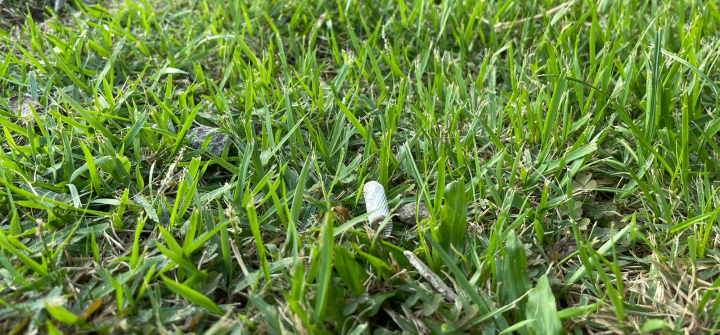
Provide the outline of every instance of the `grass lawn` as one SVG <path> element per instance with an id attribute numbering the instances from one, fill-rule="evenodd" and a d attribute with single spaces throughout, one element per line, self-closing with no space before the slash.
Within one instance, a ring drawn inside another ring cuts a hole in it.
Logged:
<path id="1" fill-rule="evenodd" d="M 720 85 L 720 14 L 716 0 L 593 1 L 589 0 L 269 0 L 259 1 L 187 0 L 109 0 L 93 5 L 71 0 L 58 16 L 52 10 L 55 0 L 0 0 L 0 333 L 5 334 L 578 334 L 708 334 L 720 332 L 720 193 Z M 369 222 L 363 188 L 373 180 L 383 185 L 391 214 L 379 228 L 393 227 L 388 238 Z"/>

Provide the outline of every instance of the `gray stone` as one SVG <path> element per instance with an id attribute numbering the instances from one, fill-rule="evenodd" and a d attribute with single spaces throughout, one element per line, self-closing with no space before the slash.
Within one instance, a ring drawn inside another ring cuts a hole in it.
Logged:
<path id="1" fill-rule="evenodd" d="M 190 129 L 186 135 L 185 139 L 193 148 L 200 149 L 202 148 L 204 143 L 208 136 L 212 136 L 212 138 L 209 142 L 206 148 L 207 150 L 217 156 L 222 155 L 224 149 L 227 144 L 229 138 L 227 134 L 221 132 L 216 128 L 201 125 Z"/>
<path id="2" fill-rule="evenodd" d="M 39 116 L 43 116 L 45 112 L 42 106 L 38 101 L 31 97 L 26 95 L 20 97 L 16 96 L 11 97 L 8 101 L 8 107 L 10 108 L 10 112 L 15 113 L 20 117 L 21 117 L 20 121 L 23 125 L 27 125 L 29 123 L 35 123 L 34 115 L 30 106 L 32 106 L 38 114 Z"/>
<path id="3" fill-rule="evenodd" d="M 395 213 L 398 220 L 406 224 L 414 224 L 430 217 L 429 211 L 425 203 L 421 202 L 418 208 L 415 202 L 412 202 L 403 204 L 399 207 Z"/>

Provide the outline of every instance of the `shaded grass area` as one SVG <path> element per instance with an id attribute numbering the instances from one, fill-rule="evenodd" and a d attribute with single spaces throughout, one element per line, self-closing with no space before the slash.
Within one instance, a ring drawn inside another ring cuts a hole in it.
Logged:
<path id="1" fill-rule="evenodd" d="M 7 30 L 14 26 L 18 26 L 24 24 L 25 18 L 28 14 L 36 21 L 41 22 L 46 19 L 44 8 L 48 8 L 53 5 L 47 0 L 30 1 L 8 0 L 3 0 L 0 4 L 0 28 Z"/>
<path id="2" fill-rule="evenodd" d="M 89 5 L 74 0 L 63 16 L 24 16 L 21 26 L 0 17 L 0 122 L 3 136 L 0 157 L 0 328 L 3 333 L 188 333 L 406 334 L 714 333 L 720 319 L 717 216 L 719 209 L 718 27 L 720 16 L 715 1 L 546 1 L 540 2 L 452 0 L 306 1 L 125 0 Z M 425 204 L 428 217 L 407 226 L 390 217 L 394 236 L 385 239 L 368 226 L 361 189 L 371 179 L 383 184 L 392 210 L 406 203 Z"/>

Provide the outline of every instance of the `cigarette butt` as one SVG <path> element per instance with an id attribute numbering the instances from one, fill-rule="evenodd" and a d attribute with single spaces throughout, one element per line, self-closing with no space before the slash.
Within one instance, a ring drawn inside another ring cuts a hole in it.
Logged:
<path id="1" fill-rule="evenodd" d="M 66 0 L 55 0 L 54 9 L 54 10 L 56 13 L 60 13 L 64 8 L 66 3 Z"/>
<path id="2" fill-rule="evenodd" d="M 383 187 L 378 181 L 370 181 L 364 185 L 363 190 L 367 213 L 370 213 L 369 220 L 370 224 L 373 229 L 378 229 L 380 224 L 390 215 L 387 203 L 385 192 Z M 392 232 L 392 224 L 388 223 L 385 227 L 383 234 L 385 236 L 390 236 Z"/>

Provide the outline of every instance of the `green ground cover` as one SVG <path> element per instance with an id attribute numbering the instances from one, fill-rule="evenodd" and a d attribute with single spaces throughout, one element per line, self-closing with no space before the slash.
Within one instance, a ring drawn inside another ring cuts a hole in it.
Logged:
<path id="1" fill-rule="evenodd" d="M 48 10 L 54 1 L 0 2 L 0 334 L 227 334 L 261 333 L 316 334 L 531 334 L 716 333 L 720 317 L 718 244 L 720 121 L 718 117 L 720 14 L 715 0 L 674 1 L 350 0 L 225 1 L 217 0 L 111 0 L 92 5 L 73 0 L 59 16 Z M 391 210 L 407 203 L 426 204 L 429 214 L 406 224 L 392 217 L 393 237 L 383 238 L 368 226 L 362 186 L 373 179 L 384 185 Z M 435 273 L 450 291 L 433 287 L 426 272 Z"/>

